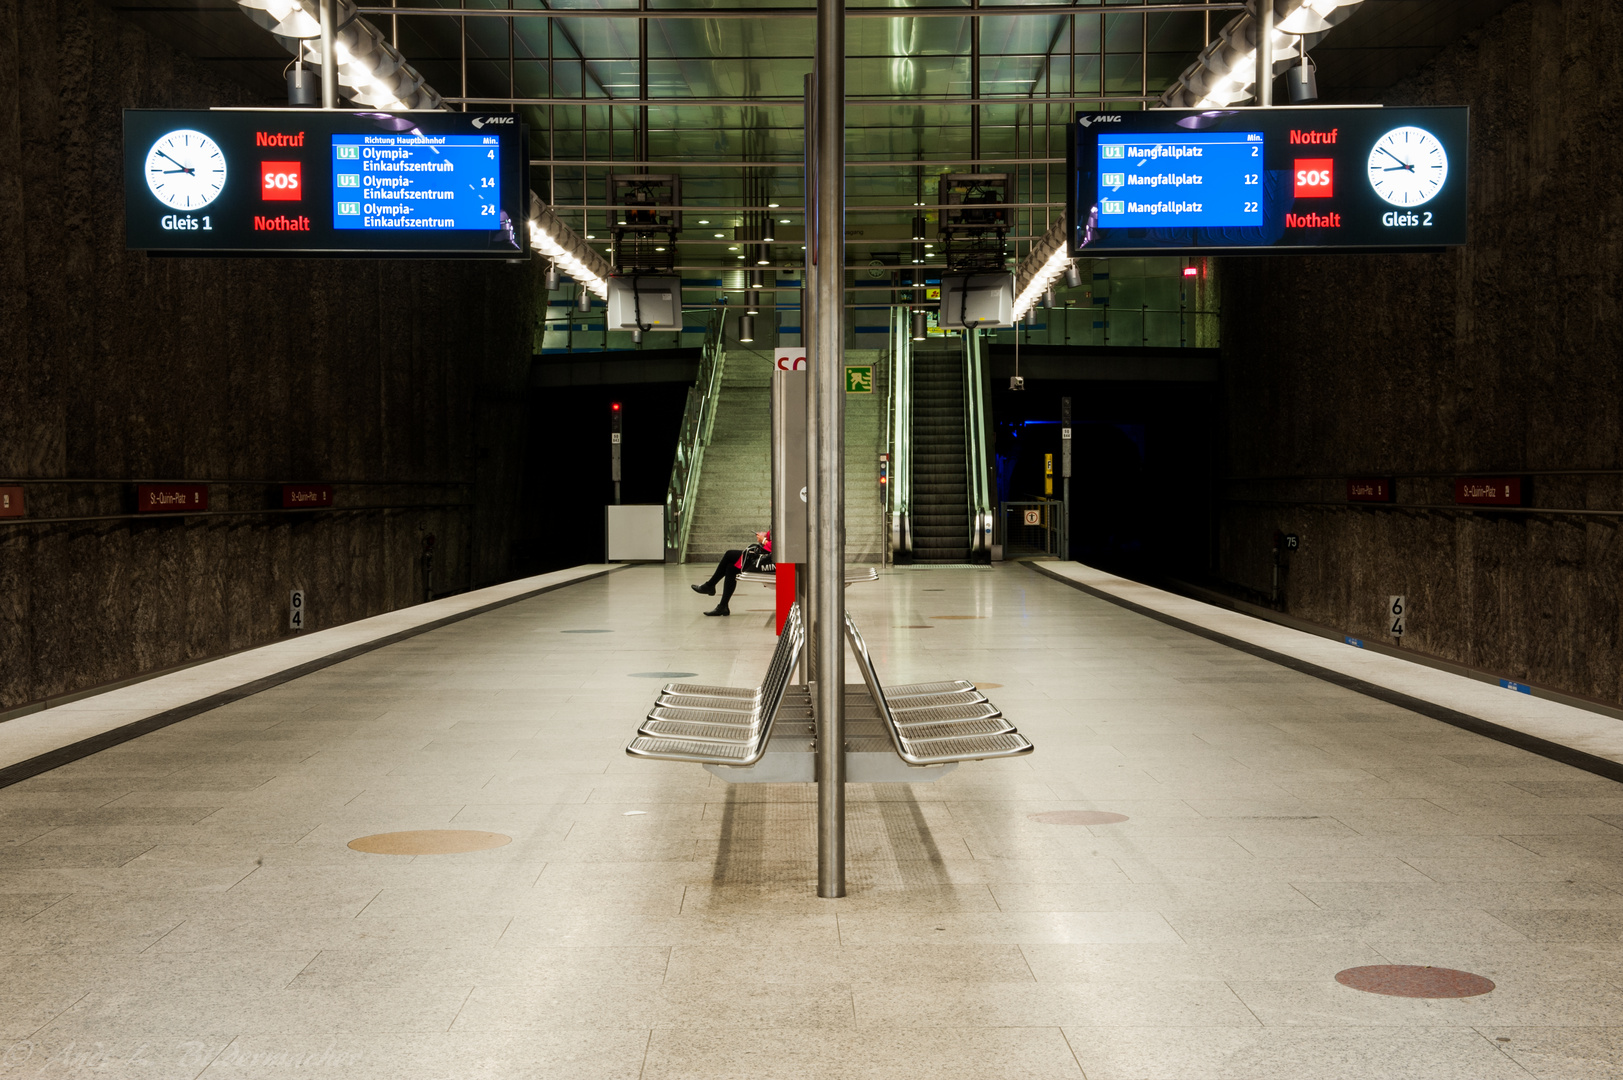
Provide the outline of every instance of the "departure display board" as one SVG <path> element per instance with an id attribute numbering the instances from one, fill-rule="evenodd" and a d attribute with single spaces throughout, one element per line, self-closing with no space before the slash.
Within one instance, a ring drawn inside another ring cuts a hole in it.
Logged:
<path id="1" fill-rule="evenodd" d="M 124 114 L 126 235 L 128 248 L 166 253 L 207 255 L 314 255 L 518 258 L 528 250 L 524 214 L 528 200 L 526 131 L 513 114 L 331 112 L 307 109 L 189 111 L 128 109 Z"/>
<path id="2" fill-rule="evenodd" d="M 1468 109 L 1464 108 L 1309 108 L 1181 110 L 1078 114 L 1069 139 L 1072 183 L 1068 195 L 1072 255 L 1259 252 L 1269 250 L 1434 250 L 1467 242 Z"/>

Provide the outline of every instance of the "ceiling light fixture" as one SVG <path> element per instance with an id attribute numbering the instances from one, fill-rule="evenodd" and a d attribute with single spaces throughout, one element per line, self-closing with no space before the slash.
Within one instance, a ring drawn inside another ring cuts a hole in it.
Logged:
<path id="1" fill-rule="evenodd" d="M 532 246 L 551 259 L 556 267 L 560 267 L 592 293 L 606 299 L 610 266 L 605 260 L 582 241 L 557 215 L 551 208 L 532 192 L 530 203 L 529 229 Z"/>
<path id="2" fill-rule="evenodd" d="M 1016 273 L 1016 296 L 1013 307 L 1013 317 L 1017 321 L 1032 310 L 1039 298 L 1044 295 L 1070 264 L 1066 219 L 1062 214 L 1041 239 L 1035 242 L 1027 255 L 1021 262 Z"/>
<path id="3" fill-rule="evenodd" d="M 1243 102 L 1255 97 L 1258 36 L 1253 12 L 1245 11 L 1233 18 L 1159 99 L 1161 108 L 1218 108 Z M 1293 68 L 1305 50 L 1316 45 L 1330 30 L 1352 16 L 1364 0 L 1274 0 L 1273 38 L 1274 76 Z"/>
<path id="4" fill-rule="evenodd" d="M 336 0 L 335 21 L 338 28 L 333 41 L 336 62 L 336 81 L 344 96 L 365 108 L 392 111 L 443 109 L 444 101 L 381 32 L 367 20 L 358 16 L 353 0 Z M 320 23 L 317 14 L 318 0 L 239 0 L 239 8 L 254 22 L 282 39 L 282 43 L 303 65 L 321 66 Z"/>

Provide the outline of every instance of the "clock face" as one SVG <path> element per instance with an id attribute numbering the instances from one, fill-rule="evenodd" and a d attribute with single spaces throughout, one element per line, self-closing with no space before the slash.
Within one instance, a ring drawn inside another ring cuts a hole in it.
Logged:
<path id="1" fill-rule="evenodd" d="M 219 196 L 227 177 L 226 160 L 218 145 L 206 135 L 189 128 L 170 132 L 158 138 L 149 151 L 145 161 L 146 180 L 153 195 L 166 205 L 177 210 L 197 210 L 207 206 Z"/>
<path id="2" fill-rule="evenodd" d="M 1390 130 L 1377 140 L 1368 159 L 1368 173 L 1373 189 L 1380 198 L 1394 206 L 1411 207 L 1426 203 L 1441 191 L 1448 175 L 1448 157 L 1440 141 L 1428 131 L 1411 125 Z"/>

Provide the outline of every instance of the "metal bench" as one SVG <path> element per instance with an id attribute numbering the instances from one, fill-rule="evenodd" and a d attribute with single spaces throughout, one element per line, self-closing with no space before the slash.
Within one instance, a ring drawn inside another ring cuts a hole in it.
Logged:
<path id="1" fill-rule="evenodd" d="M 683 683 L 667 683 L 625 752 L 634 757 L 699 763 L 729 782 L 800 782 L 814 779 L 814 709 L 809 689 L 789 683 L 806 640 L 805 626 L 799 604 L 792 605 L 761 687 L 733 687 Z M 846 752 L 851 782 L 929 782 L 964 761 L 1019 756 L 1034 749 L 970 681 L 946 680 L 883 687 L 862 636 L 848 613 L 844 626 L 864 682 L 846 687 Z"/>
<path id="2" fill-rule="evenodd" d="M 940 698 L 954 695 L 936 692 L 889 694 L 881 684 L 866 645 L 848 612 L 845 621 L 846 635 L 877 711 L 898 755 L 910 766 L 927 766 L 955 762 L 1020 756 L 1034 752 L 1034 746 L 977 691 L 959 689 L 955 695 L 965 700 L 942 703 Z M 940 684 L 916 684 L 897 688 L 900 692 Z"/>
<path id="3" fill-rule="evenodd" d="M 804 643 L 805 630 L 798 603 L 791 606 L 763 683 L 759 688 L 712 687 L 693 684 L 668 684 L 625 752 L 634 757 L 735 766 L 753 766 L 765 753 L 776 717 Z"/>

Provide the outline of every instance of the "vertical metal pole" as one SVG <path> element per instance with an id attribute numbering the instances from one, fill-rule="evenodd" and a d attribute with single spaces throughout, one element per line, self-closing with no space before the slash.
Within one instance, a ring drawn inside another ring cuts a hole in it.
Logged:
<path id="1" fill-rule="evenodd" d="M 1069 530 L 1070 520 L 1070 480 L 1072 472 L 1072 425 L 1071 396 L 1062 396 L 1061 413 L 1062 456 L 1061 467 L 1063 488 L 1062 493 L 1062 516 L 1060 538 L 1060 558 L 1066 561 L 1070 560 Z"/>
<path id="2" fill-rule="evenodd" d="M 804 680 L 809 687 L 818 681 L 817 638 L 818 612 L 814 602 L 822 569 L 816 555 L 816 538 L 821 534 L 818 466 L 819 396 L 813 374 L 818 337 L 816 323 L 818 203 L 816 74 L 804 76 L 804 142 L 803 199 L 807 253 L 804 264 L 801 300 L 802 349 L 808 364 L 806 435 L 808 541 L 806 562 L 803 567 L 803 616 L 807 632 L 802 664 Z"/>
<path id="3" fill-rule="evenodd" d="M 468 95 L 468 63 L 467 46 L 468 42 L 466 16 L 461 16 L 458 21 L 459 29 L 460 61 L 460 96 L 464 99 L 461 104 L 461 111 L 468 112 L 468 104 L 465 99 Z"/>
<path id="4" fill-rule="evenodd" d="M 645 103 L 649 96 L 649 52 L 648 19 L 638 18 L 638 65 L 639 99 Z M 651 158 L 649 142 L 649 111 L 646 104 L 639 108 L 635 157 L 644 163 L 639 171 L 647 173 L 647 163 Z M 639 0 L 639 10 L 648 10 L 648 0 Z"/>
<path id="5" fill-rule="evenodd" d="M 818 399 L 818 455 L 816 462 L 819 526 L 812 538 L 811 561 L 819 566 L 812 606 L 816 609 L 819 675 L 816 694 L 818 789 L 818 896 L 828 898 L 845 896 L 844 582 L 844 375 L 842 362 L 844 339 L 844 167 L 845 155 L 844 0 L 819 0 L 817 16 L 816 82 L 817 112 L 817 292 L 816 297 L 817 353 L 810 361 L 813 392 Z"/>
<path id="6" fill-rule="evenodd" d="M 1272 32 L 1274 24 L 1274 0 L 1256 0 L 1257 58 L 1257 82 L 1256 105 L 1264 108 L 1272 106 L 1273 60 L 1273 49 Z"/>
<path id="7" fill-rule="evenodd" d="M 320 0 L 319 10 L 322 86 L 322 108 L 328 110 L 337 109 L 337 66 L 335 46 L 335 0 Z"/>
<path id="8" fill-rule="evenodd" d="M 971 99 L 977 102 L 981 95 L 981 85 L 980 70 L 981 65 L 980 46 L 981 18 L 975 17 L 970 19 L 971 49 L 970 75 L 971 79 Z M 974 160 L 971 165 L 971 172 L 981 172 L 981 110 L 978 104 L 973 104 L 971 110 L 971 156 Z M 980 0 L 972 0 L 971 7 L 978 9 L 980 5 Z"/>

